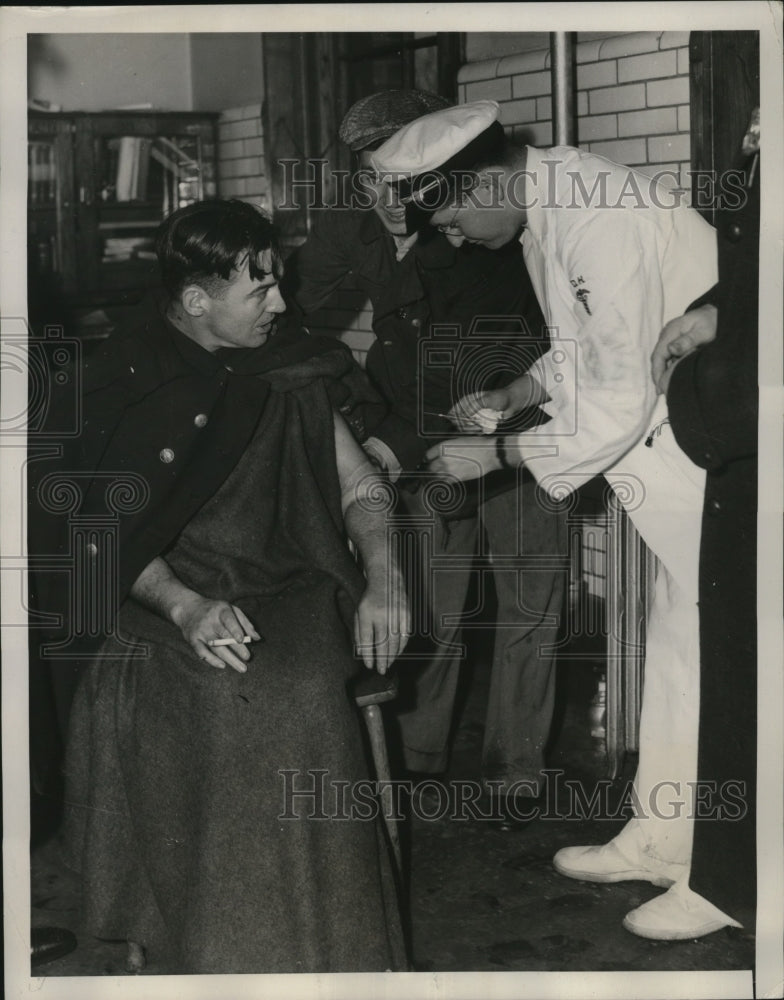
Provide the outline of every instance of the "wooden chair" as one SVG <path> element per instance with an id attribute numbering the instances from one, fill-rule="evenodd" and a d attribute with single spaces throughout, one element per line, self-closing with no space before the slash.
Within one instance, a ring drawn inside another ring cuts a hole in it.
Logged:
<path id="1" fill-rule="evenodd" d="M 395 699 L 397 695 L 397 680 L 393 671 L 383 675 L 374 671 L 366 671 L 354 680 L 351 692 L 357 705 L 360 709 L 366 724 L 381 806 L 398 878 L 402 876 L 402 856 L 397 824 L 390 768 L 381 704 Z"/>

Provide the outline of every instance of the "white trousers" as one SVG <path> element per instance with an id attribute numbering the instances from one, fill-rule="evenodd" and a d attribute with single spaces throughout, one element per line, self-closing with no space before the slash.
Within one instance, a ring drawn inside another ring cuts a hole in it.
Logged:
<path id="1" fill-rule="evenodd" d="M 646 654 L 640 730 L 639 764 L 634 784 L 634 816 L 613 842 L 634 865 L 676 880 L 688 875 L 693 835 L 693 783 L 697 778 L 697 757 L 700 684 L 698 594 L 699 554 L 705 475 L 678 447 L 666 418 L 666 404 L 661 396 L 650 427 L 658 430 L 649 448 L 642 442 L 605 475 L 621 499 L 641 536 L 660 561 L 653 603 L 646 624 Z"/>

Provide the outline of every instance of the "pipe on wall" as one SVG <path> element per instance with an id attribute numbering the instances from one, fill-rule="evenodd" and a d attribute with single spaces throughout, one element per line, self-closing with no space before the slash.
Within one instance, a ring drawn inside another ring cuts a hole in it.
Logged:
<path id="1" fill-rule="evenodd" d="M 550 37 L 552 110 L 553 145 L 575 145 L 576 137 L 575 102 L 574 97 L 574 35 L 566 32 L 551 32 Z"/>

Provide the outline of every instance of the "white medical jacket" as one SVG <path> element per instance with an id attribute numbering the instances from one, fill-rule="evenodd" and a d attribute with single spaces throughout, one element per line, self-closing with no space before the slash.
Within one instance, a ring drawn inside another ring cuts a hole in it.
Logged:
<path id="1" fill-rule="evenodd" d="M 705 475 L 678 449 L 667 423 L 666 397 L 657 395 L 651 376 L 651 354 L 664 325 L 717 282 L 716 231 L 694 210 L 679 204 L 677 193 L 629 168 L 571 147 L 527 148 L 525 195 L 528 222 L 521 239 L 525 261 L 550 331 L 552 346 L 532 370 L 551 398 L 544 406 L 552 420 L 515 438 L 523 460 L 549 494 L 563 498 L 596 474 L 604 473 L 652 549 L 674 570 L 681 561 L 677 548 L 688 538 L 690 551 L 698 537 Z M 682 583 L 696 586 L 696 553 Z"/>

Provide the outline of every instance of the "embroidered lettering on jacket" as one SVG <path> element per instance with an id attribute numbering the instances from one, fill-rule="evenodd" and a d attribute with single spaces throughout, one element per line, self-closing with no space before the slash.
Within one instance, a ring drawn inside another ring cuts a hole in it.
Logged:
<path id="1" fill-rule="evenodd" d="M 588 315 L 592 315 L 587 299 L 591 291 L 584 287 L 585 283 L 585 279 L 581 276 L 575 278 L 569 279 L 573 288 L 577 289 L 576 294 L 577 299 L 584 307 Z"/>

